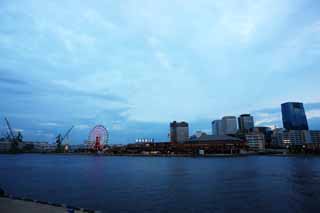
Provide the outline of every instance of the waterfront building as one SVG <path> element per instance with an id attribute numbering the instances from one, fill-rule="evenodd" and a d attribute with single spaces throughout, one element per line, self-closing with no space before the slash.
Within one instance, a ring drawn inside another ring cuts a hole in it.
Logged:
<path id="1" fill-rule="evenodd" d="M 152 138 L 138 138 L 134 141 L 137 143 L 154 143 L 154 139 Z"/>
<path id="2" fill-rule="evenodd" d="M 189 139 L 193 139 L 201 137 L 202 135 L 206 135 L 208 134 L 204 132 L 199 130 L 200 131 L 196 131 L 194 135 L 193 133 L 192 137 L 191 135 Z"/>
<path id="3" fill-rule="evenodd" d="M 250 132 L 248 131 L 254 127 L 254 120 L 253 116 L 252 116 L 249 114 L 243 114 L 239 116 L 238 120 L 239 130 L 242 132 Z"/>
<path id="4" fill-rule="evenodd" d="M 6 152 L 10 151 L 12 143 L 9 141 L 0 141 L 0 152 Z"/>
<path id="5" fill-rule="evenodd" d="M 293 102 L 289 102 L 281 104 L 282 117 L 283 123 L 283 127 L 288 130 L 308 130 L 308 124 L 304 108 L 303 103 Z"/>
<path id="6" fill-rule="evenodd" d="M 33 146 L 33 150 L 36 151 L 43 152 L 48 150 L 49 144 L 48 142 L 25 142 L 26 145 L 31 145 Z M 56 144 L 53 145 L 55 145 L 53 150 L 57 149 L 56 148 Z"/>
<path id="7" fill-rule="evenodd" d="M 13 141 L 7 140 L 1 140 L 0 143 L 0 152 L 7 152 L 12 150 L 13 149 L 13 145 L 14 145 Z M 18 150 L 22 150 L 24 148 L 25 144 L 24 142 L 18 142 L 16 146 L 14 147 Z"/>
<path id="8" fill-rule="evenodd" d="M 237 132 L 237 118 L 234 116 L 224 116 L 222 119 L 222 127 L 223 131 L 222 129 L 223 134 L 227 135 L 230 134 L 236 134 Z"/>
<path id="9" fill-rule="evenodd" d="M 33 150 L 31 151 L 40 152 L 54 152 L 56 150 L 57 146 L 56 144 L 50 144 L 47 142 L 37 142 L 29 141 L 25 141 L 24 143 L 23 141 L 23 145 L 26 149 L 28 147 Z"/>
<path id="10" fill-rule="evenodd" d="M 143 143 L 139 143 L 129 144 L 123 147 L 114 147 L 108 151 L 114 153 L 145 154 L 161 154 L 182 155 L 197 155 L 201 152 L 201 155 L 220 154 L 238 154 L 242 150 L 246 149 L 245 141 L 235 137 L 227 136 L 220 136 L 206 135 L 204 134 L 198 138 L 194 136 L 184 143 L 177 143 L 161 142 L 153 143 L 152 145 Z"/>
<path id="11" fill-rule="evenodd" d="M 265 148 L 265 137 L 263 133 L 253 133 L 253 132 L 245 135 L 246 140 L 248 145 L 250 149 L 257 151 L 263 151 Z"/>
<path id="12" fill-rule="evenodd" d="M 311 143 L 311 141 L 310 132 L 306 130 L 289 130 L 285 131 L 284 130 L 283 138 L 283 142 L 284 144 L 301 145 L 307 143 Z"/>
<path id="13" fill-rule="evenodd" d="M 68 151 L 71 152 L 77 152 L 87 150 L 91 148 L 92 147 L 90 147 L 86 144 L 70 144 L 72 145 L 68 145 Z"/>
<path id="14" fill-rule="evenodd" d="M 259 133 L 265 133 L 263 134 L 270 132 L 272 132 L 272 129 L 270 127 L 258 126 L 259 127 L 255 127 L 249 130 L 252 132 Z"/>
<path id="15" fill-rule="evenodd" d="M 273 131 L 272 130 L 270 127 L 255 127 L 249 130 L 254 133 L 262 133 L 264 135 L 265 139 L 265 147 L 269 147 L 271 146 L 272 136 Z"/>
<path id="16" fill-rule="evenodd" d="M 271 140 L 271 147 L 275 148 L 280 147 L 284 147 L 283 142 L 283 132 L 286 130 L 283 128 L 276 128 L 272 131 Z"/>
<path id="17" fill-rule="evenodd" d="M 201 131 L 196 131 L 195 135 L 197 139 L 198 138 L 201 137 L 203 135 L 207 135 L 205 132 Z"/>
<path id="18" fill-rule="evenodd" d="M 187 122 L 183 122 L 185 121 L 180 122 L 172 121 L 174 122 L 170 123 L 170 138 L 171 142 L 176 143 L 183 143 L 189 140 L 189 126 Z"/>
<path id="19" fill-rule="evenodd" d="M 219 136 L 224 135 L 223 131 L 222 120 L 215 120 L 213 121 L 212 122 L 212 135 Z"/>
<path id="20" fill-rule="evenodd" d="M 310 135 L 312 143 L 320 143 L 320 131 L 318 130 L 313 130 L 309 131 L 310 133 Z"/>
<path id="21" fill-rule="evenodd" d="M 239 138 L 225 135 L 220 136 L 210 135 L 202 135 L 201 137 L 197 138 L 190 139 L 188 143 L 184 144 L 185 145 L 184 149 L 186 150 L 190 149 L 195 150 L 202 150 L 201 152 L 204 154 L 211 154 L 222 153 L 233 154 L 240 153 L 241 149 L 245 149 L 245 142 Z"/>
<path id="22" fill-rule="evenodd" d="M 217 143 L 222 142 L 226 143 L 239 142 L 244 142 L 244 141 L 236 137 L 229 136 L 225 135 L 221 136 L 207 135 L 203 135 L 198 138 L 191 139 L 188 141 L 193 143 L 195 142 L 204 144 L 209 143 Z"/>
<path id="23" fill-rule="evenodd" d="M 291 145 L 301 145 L 311 143 L 313 142 L 312 139 L 310 132 L 311 131 L 305 130 L 289 130 L 281 129 L 277 129 L 273 131 L 272 140 L 272 145 L 280 147 L 287 147 Z M 316 138 L 316 136 L 313 137 Z"/>

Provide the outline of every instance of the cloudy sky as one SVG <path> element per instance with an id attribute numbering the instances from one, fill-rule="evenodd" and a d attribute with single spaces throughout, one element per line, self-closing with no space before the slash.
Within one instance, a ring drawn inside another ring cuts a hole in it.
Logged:
<path id="1" fill-rule="evenodd" d="M 238 115 L 242 113 L 253 113 L 257 125 L 281 125 L 280 103 L 290 101 L 300 101 L 305 103 L 311 128 L 320 130 L 320 1 L 314 0 L 243 0 L 193 0 L 136 0 L 102 1 L 54 0 L 50 1 L 36 0 L 0 0 L 0 118 L 8 117 L 15 129 L 23 131 L 25 139 L 52 141 L 56 134 L 67 130 L 72 125 L 76 126 L 70 137 L 71 143 L 79 143 L 86 139 L 91 128 L 97 124 L 103 124 L 110 130 L 110 143 L 128 143 L 139 137 L 155 138 L 162 141 L 167 139 L 168 123 L 173 120 L 187 120 L 190 124 L 191 132 L 198 130 L 210 131 L 210 121 L 226 115 Z M 1 121 L 1 132 L 5 131 L 4 122 Z"/>

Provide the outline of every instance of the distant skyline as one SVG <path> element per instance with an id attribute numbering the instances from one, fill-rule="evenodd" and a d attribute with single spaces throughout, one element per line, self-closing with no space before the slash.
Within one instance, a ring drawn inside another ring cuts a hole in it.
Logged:
<path id="1" fill-rule="evenodd" d="M 0 117 L 1 131 L 5 129 L 4 117 L 8 117 L 14 127 L 21 130 L 26 140 L 39 140 L 52 142 L 56 135 L 74 125 L 75 127 L 69 138 L 74 143 L 81 143 L 96 124 L 102 124 L 110 130 L 110 143 L 124 143 L 133 142 L 137 138 L 154 138 L 158 140 L 168 140 L 169 122 L 184 120 L 190 124 L 190 133 L 200 130 L 211 132 L 211 121 L 228 115 L 253 114 L 257 126 L 282 125 L 280 103 L 292 101 L 303 102 L 311 129 L 320 129 L 320 1 L 312 0 L 274 0 L 244 1 L 228 0 L 224 1 L 212 0 L 186 1 L 182 0 L 140 1 L 127 0 L 113 1 L 79 1 L 1 0 L 0 5 Z"/>

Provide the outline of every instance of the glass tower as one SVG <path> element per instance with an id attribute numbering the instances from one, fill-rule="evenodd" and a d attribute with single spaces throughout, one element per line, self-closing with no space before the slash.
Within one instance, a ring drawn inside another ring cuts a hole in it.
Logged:
<path id="1" fill-rule="evenodd" d="M 283 127 L 288 130 L 308 130 L 308 124 L 304 108 L 303 103 L 293 102 L 289 102 L 281 104 L 282 116 L 283 123 Z"/>
<path id="2" fill-rule="evenodd" d="M 238 118 L 238 122 L 239 128 L 242 132 L 247 132 L 254 127 L 254 121 L 253 116 L 252 116 L 249 114 L 243 114 Z"/>

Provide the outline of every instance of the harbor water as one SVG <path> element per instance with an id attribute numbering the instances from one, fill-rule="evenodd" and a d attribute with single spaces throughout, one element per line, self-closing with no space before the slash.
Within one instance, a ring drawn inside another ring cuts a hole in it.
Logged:
<path id="1" fill-rule="evenodd" d="M 294 157 L 262 156 L 198 158 L 186 157 L 121 157 L 77 155 L 31 154 L 7 155 L 2 154 L 0 158 L 0 187 L 11 195 L 56 203 L 64 204 L 107 212 L 247 212 L 320 212 L 320 157 L 306 157 L 298 156 Z"/>

